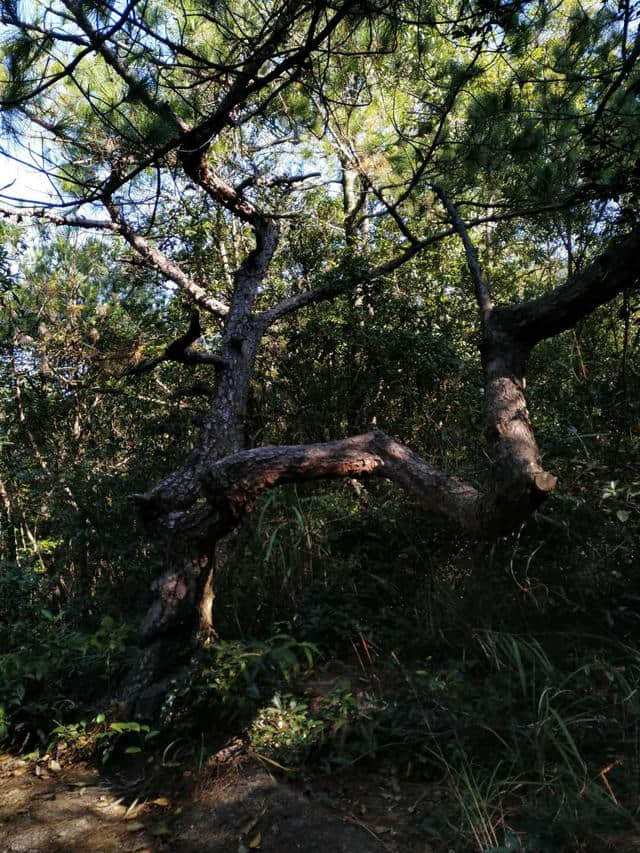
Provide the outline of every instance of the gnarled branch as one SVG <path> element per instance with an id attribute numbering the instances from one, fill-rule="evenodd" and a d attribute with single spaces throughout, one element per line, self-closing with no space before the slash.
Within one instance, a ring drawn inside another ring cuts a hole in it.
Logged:
<path id="1" fill-rule="evenodd" d="M 228 366 L 228 361 L 221 355 L 214 353 L 201 353 L 194 350 L 190 346 L 202 335 L 199 312 L 193 311 L 187 332 L 169 345 L 162 354 L 155 358 L 138 365 L 131 367 L 124 371 L 123 376 L 132 375 L 138 375 L 151 371 L 162 362 L 171 361 L 188 365 L 210 365 L 220 370 Z"/>
<path id="2" fill-rule="evenodd" d="M 226 506 L 235 518 L 251 510 L 258 496 L 265 490 L 284 483 L 327 478 L 363 478 L 371 476 L 387 477 L 397 482 L 418 496 L 421 504 L 431 511 L 436 511 L 464 526 L 476 527 L 476 522 L 469 522 L 474 516 L 479 493 L 473 486 L 437 470 L 404 445 L 382 432 L 377 431 L 341 440 L 318 444 L 283 446 L 268 446 L 244 451 L 211 463 L 201 474 L 202 492 L 213 507 Z"/>
<path id="3" fill-rule="evenodd" d="M 585 271 L 545 296 L 517 305 L 494 308 L 484 315 L 482 353 L 485 376 L 485 397 L 487 422 L 494 447 L 494 458 L 484 485 L 480 488 L 436 469 L 409 448 L 380 431 L 324 444 L 265 447 L 241 451 L 220 459 L 200 454 L 180 472 L 180 490 L 172 491 L 169 482 L 134 497 L 145 517 L 173 535 L 223 535 L 236 525 L 240 516 L 251 509 L 260 492 L 285 482 L 326 478 L 379 476 L 389 478 L 417 497 L 422 507 L 455 523 L 460 530 L 474 536 L 490 537 L 508 533 L 526 520 L 555 488 L 557 478 L 543 468 L 526 403 L 524 374 L 531 349 L 539 339 L 571 325 L 625 288 L 637 285 L 640 276 L 634 263 L 640 244 L 640 230 L 621 240 L 614 241 Z"/>
<path id="4" fill-rule="evenodd" d="M 546 338 L 554 336 L 573 327 L 579 320 L 610 300 L 625 289 L 637 287 L 640 281 L 640 225 L 626 236 L 616 239 L 583 270 L 572 276 L 566 283 L 539 297 L 521 303 L 497 307 L 493 312 L 510 334 L 531 346 Z"/>

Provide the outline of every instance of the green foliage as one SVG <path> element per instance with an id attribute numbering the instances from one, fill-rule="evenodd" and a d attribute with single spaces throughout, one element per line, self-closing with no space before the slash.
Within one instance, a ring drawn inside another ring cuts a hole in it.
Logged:
<path id="1" fill-rule="evenodd" d="M 448 743 L 433 734 L 433 754 L 443 767 L 455 800 L 459 803 L 468 834 L 481 849 L 491 849 L 515 836 L 521 849 L 572 849 L 576 839 L 633 823 L 630 806 L 634 796 L 633 768 L 626 766 L 625 742 L 636 726 L 640 709 L 636 698 L 639 673 L 636 651 L 622 647 L 606 657 L 594 649 L 582 650 L 565 644 L 563 658 L 557 664 L 536 639 L 490 633 L 477 637 L 489 668 L 482 683 L 477 674 L 466 680 L 459 695 L 445 698 L 446 709 L 454 721 L 454 740 Z M 476 668 L 484 663 L 469 661 Z M 611 760 L 602 764 L 605 753 Z"/>
<path id="2" fill-rule="evenodd" d="M 260 755 L 286 768 L 294 763 L 299 765 L 306 754 L 320 743 L 327 729 L 323 721 L 309 713 L 308 703 L 302 698 L 287 694 L 274 693 L 270 704 L 262 707 L 257 714 L 250 731 L 250 741 L 253 748 Z"/>
<path id="3" fill-rule="evenodd" d="M 34 633 L 34 623 L 42 620 L 48 599 L 47 578 L 35 567 L 29 571 L 18 567 L 14 564 L 7 563 L 0 566 L 0 649 L 10 649 L 28 642 Z"/>
<path id="4" fill-rule="evenodd" d="M 388 663 L 378 660 L 368 674 L 353 672 L 341 685 L 317 697 L 311 680 L 305 692 L 277 692 L 258 709 L 247 734 L 252 748 L 272 768 L 288 771 L 338 772 L 341 767 L 374 762 L 389 753 L 399 773 L 428 782 L 438 778 L 447 785 L 453 826 L 459 826 L 459 841 L 482 851 L 578 849 L 587 839 L 633 827 L 639 756 L 625 747 L 638 726 L 640 669 L 636 651 L 620 647 L 608 655 L 595 648 L 580 648 L 565 637 L 561 656 L 535 638 L 487 632 L 477 636 L 458 659 L 429 660 L 419 669 L 408 669 L 394 654 Z M 441 825 L 435 833 L 442 843 L 453 840 L 451 829 Z"/>
<path id="5" fill-rule="evenodd" d="M 189 678 L 168 688 L 163 715 L 170 736 L 196 722 L 212 742 L 240 733 L 269 766 L 320 774 L 374 765 L 391 756 L 407 779 L 444 784 L 454 817 L 415 814 L 431 842 L 486 851 L 602 849 L 602 838 L 634 824 L 638 792 L 638 626 L 640 303 L 630 293 L 532 352 L 527 393 L 547 467 L 560 475 L 559 492 L 514 535 L 481 545 L 465 540 L 453 525 L 439 525 L 385 481 L 287 486 L 261 496 L 216 584 L 216 626 L 221 638 L 195 656 Z M 399 257 L 413 238 L 427 241 L 447 228 L 431 187 L 441 182 L 469 222 L 483 271 L 498 303 L 534 298 L 584 267 L 611 237 L 638 219 L 640 112 L 637 62 L 628 64 L 638 12 L 625 4 L 526 4 L 490 2 L 466 4 L 356 4 L 323 47 L 232 106 L 204 147 L 212 170 L 279 219 L 280 246 L 258 296 L 257 310 L 316 286 L 339 286 L 341 295 L 284 318 L 270 330 L 258 358 L 245 427 L 248 445 L 331 440 L 378 427 L 400 437 L 432 464 L 481 485 L 493 449 L 484 434 L 478 323 L 463 249 L 457 237 L 443 239 L 372 280 L 372 270 Z M 149 542 L 126 500 L 174 470 L 197 443 L 196 423 L 209 410 L 214 371 L 164 362 L 147 375 L 126 372 L 161 353 L 186 329 L 191 308 L 186 297 L 119 243 L 40 227 L 0 226 L 0 741 L 17 748 L 66 742 L 110 756 L 150 749 L 157 731 L 140 722 L 111 720 L 102 714 L 135 639 L 131 630 L 148 604 L 148 582 L 179 559 L 163 542 Z M 22 14 L 30 25 L 5 27 L 0 78 L 3 126 L 13 134 L 9 153 L 35 155 L 37 132 L 52 180 L 66 197 L 99 199 L 106 181 L 133 176 L 116 197 L 132 224 L 213 296 L 228 298 L 237 267 L 252 245 L 249 231 L 178 173 L 177 125 L 197 126 L 215 113 L 239 80 L 257 82 L 306 41 L 309 19 L 325 22 L 336 6 L 258 2 L 169 4 L 161 0 L 140 5 L 107 38 L 125 74 L 91 50 L 85 59 L 62 5 L 4 4 L 4 15 Z M 336 176 L 351 166 L 360 203 L 350 236 Z M 105 3 L 82 3 L 91 24 L 108 33 L 121 9 Z M 203 348 L 217 349 L 222 328 L 204 315 Z M 321 180 L 286 186 L 273 177 L 321 170 Z M 276 35 L 272 15 L 291 15 Z M 326 686 L 321 677 L 332 664 L 338 673 Z"/>
<path id="6" fill-rule="evenodd" d="M 299 695 L 275 693 L 268 704 L 259 709 L 248 733 L 250 745 L 259 757 L 281 769 L 293 771 L 318 763 L 328 772 L 353 762 L 364 755 L 368 756 L 376 753 L 375 742 L 367 714 L 360 706 L 358 699 L 345 679 L 342 687 L 333 690 L 311 703 L 307 695 Z"/>
<path id="7" fill-rule="evenodd" d="M 201 664 L 190 687 L 192 701 L 197 703 L 203 714 L 215 716 L 216 724 L 227 726 L 248 720 L 259 705 L 278 683 L 292 684 L 306 669 L 311 668 L 318 653 L 314 645 L 305 641 L 299 641 L 285 634 L 276 634 L 262 641 L 256 640 L 248 642 L 234 641 L 212 643 L 202 651 Z"/>
<path id="8" fill-rule="evenodd" d="M 136 721 L 109 721 L 104 713 L 99 713 L 88 723 L 83 720 L 76 723 L 57 723 L 51 731 L 47 753 L 64 746 L 64 749 L 70 748 L 79 754 L 94 751 L 100 759 L 101 763 L 105 764 L 116 755 L 138 755 L 150 749 L 159 735 L 159 731 Z"/>
<path id="9" fill-rule="evenodd" d="M 411 781 L 444 784 L 450 817 L 433 824 L 428 810 L 415 814 L 429 839 L 465 849 L 575 849 L 592 838 L 632 825 L 638 756 L 629 748 L 637 722 L 638 664 L 630 647 L 637 628 L 638 455 L 636 303 L 603 309 L 577 331 L 539 346 L 532 360 L 528 390 L 547 465 L 562 478 L 559 493 L 514 536 L 481 546 L 462 539 L 456 529 L 434 523 L 386 482 L 286 486 L 264 495 L 238 540 L 236 554 L 217 581 L 216 625 L 223 639 L 204 649 L 188 683 L 169 690 L 163 714 L 166 738 L 193 732 L 194 723 L 212 749 L 239 733 L 269 767 L 307 775 L 373 768 L 390 757 Z M 127 297 L 127 282 L 100 261 L 98 247 L 88 244 L 74 251 L 61 244 L 41 255 L 22 285 L 7 274 L 14 328 L 33 367 L 22 376 L 23 404 L 34 447 L 19 420 L 10 363 L 2 361 L 4 435 L 0 478 L 10 483 L 17 554 L 11 560 L 2 516 L 4 561 L 0 575 L 0 732 L 6 744 L 27 749 L 62 741 L 109 758 L 136 750 L 152 751 L 159 741 L 146 724 L 96 718 L 127 657 L 132 635 L 115 615 L 125 606 L 133 623 L 146 601 L 143 590 L 165 560 L 140 542 L 125 496 L 173 467 L 177 433 L 188 449 L 191 420 L 203 407 L 185 393 L 183 408 L 145 403 L 155 392 L 152 377 L 103 408 L 94 386 L 116 389 L 113 346 L 122 368 L 141 345 L 160 347 L 168 329 L 184 324 L 186 314 L 180 301 L 158 306 L 143 287 Z M 310 309 L 303 319 L 282 324 L 257 372 L 249 423 L 255 441 L 313 441 L 368 428 L 372 415 L 440 466 L 476 479 L 483 467 L 481 375 L 460 247 L 451 242 L 394 274 L 393 288 L 364 290 L 366 316 L 348 299 Z M 491 231 L 483 248 L 495 287 L 513 299 L 538 293 L 537 266 L 551 263 L 550 276 L 562 276 L 563 264 L 550 260 L 542 241 L 556 245 L 564 223 L 546 223 L 534 245 L 508 228 Z M 281 262 L 311 269 L 332 251 L 331 239 L 311 225 L 298 233 Z M 185 216 L 185 244 L 202 271 L 219 269 L 211 248 L 216 228 Z M 312 686 L 327 661 L 346 661 L 328 689 Z M 67 323 L 68 332 L 38 332 L 39 317 L 56 315 Z M 193 380 L 168 365 L 161 379 L 185 390 Z M 622 379 L 625 324 L 632 329 Z M 75 292 L 63 270 L 72 268 L 79 279 Z M 598 250 L 593 235 L 582 246 L 587 254 Z M 67 485 L 82 512 L 70 509 Z M 617 805 L 599 773 L 612 763 L 606 777 Z M 611 641 L 589 639 L 606 631 Z M 42 371 L 42 352 L 53 371 Z"/>
<path id="10" fill-rule="evenodd" d="M 2 711 L 2 739 L 17 745 L 20 741 L 23 746 L 34 739 L 43 742 L 56 714 L 73 713 L 77 703 L 88 703 L 110 689 L 129 649 L 130 627 L 107 616 L 102 617 L 98 628 L 91 632 L 82 632 L 74 629 L 67 624 L 62 613 L 56 616 L 44 608 L 37 612 L 31 612 L 29 620 L 17 624 L 18 635 L 9 637 L 11 651 L 0 653 L 0 707 Z M 28 626 L 31 633 L 25 634 Z"/>

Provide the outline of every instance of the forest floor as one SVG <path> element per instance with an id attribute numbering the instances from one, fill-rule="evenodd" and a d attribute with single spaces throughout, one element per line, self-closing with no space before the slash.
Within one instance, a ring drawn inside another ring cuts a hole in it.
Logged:
<path id="1" fill-rule="evenodd" d="M 383 853 L 434 853 L 435 849 L 418 829 L 417 816 L 427 807 L 446 808 L 441 791 L 397 778 L 390 769 L 362 770 L 304 781 L 295 786 L 276 780 L 260 762 L 240 756 L 223 765 L 194 768 L 150 768 L 137 761 L 104 770 L 88 763 L 61 764 L 54 760 L 27 761 L 0 754 L 0 850 L 4 853 L 83 853 L 190 851 L 196 853 L 248 853 L 253 849 L 269 853 L 326 853 Z"/>

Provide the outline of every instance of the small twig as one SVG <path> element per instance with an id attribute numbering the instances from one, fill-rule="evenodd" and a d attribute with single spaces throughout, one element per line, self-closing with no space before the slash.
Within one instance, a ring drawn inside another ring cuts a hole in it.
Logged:
<path id="1" fill-rule="evenodd" d="M 599 776 L 603 784 L 615 805 L 619 805 L 618 801 L 607 778 L 608 773 L 612 771 L 616 767 L 622 764 L 622 760 L 618 758 L 600 770 Z"/>
<path id="2" fill-rule="evenodd" d="M 377 833 L 366 823 L 359 819 L 353 815 L 348 813 L 343 815 L 342 819 L 346 822 L 354 824 L 365 830 L 368 833 L 378 842 L 384 845 L 383 841 Z"/>
<path id="3" fill-rule="evenodd" d="M 303 182 L 311 178 L 321 177 L 321 172 L 312 172 L 303 174 L 277 176 L 272 178 L 267 178 L 257 175 L 246 178 L 234 187 L 236 193 L 241 194 L 243 190 L 253 186 L 266 187 L 264 188 L 283 186 L 288 187 L 295 183 Z"/>

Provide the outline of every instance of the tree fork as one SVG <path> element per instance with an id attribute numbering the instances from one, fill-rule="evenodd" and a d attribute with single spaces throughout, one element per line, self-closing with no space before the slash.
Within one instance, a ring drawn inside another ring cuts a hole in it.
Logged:
<path id="1" fill-rule="evenodd" d="M 640 228 L 615 241 L 584 270 L 544 296 L 516 305 L 495 306 L 482 276 L 475 248 L 457 211 L 441 189 L 439 193 L 463 239 L 481 320 L 480 353 L 484 369 L 486 420 L 494 458 L 481 488 L 434 468 L 412 450 L 384 432 L 372 432 L 337 441 L 306 445 L 274 446 L 243 449 L 240 435 L 255 355 L 269 322 L 279 318 L 278 311 L 253 317 L 251 311 L 259 283 L 263 280 L 277 243 L 277 228 L 266 218 L 255 219 L 256 246 L 235 274 L 233 297 L 225 325 L 222 352 L 229 365 L 220 375 L 210 415 L 203 427 L 198 447 L 183 467 L 145 494 L 133 496 L 146 522 L 192 553 L 213 553 L 252 510 L 261 492 L 285 483 L 328 478 L 386 477 L 411 493 L 425 510 L 445 518 L 471 537 L 488 538 L 507 534 L 521 525 L 554 490 L 557 477 L 544 470 L 525 398 L 525 371 L 531 351 L 539 340 L 561 332 L 626 288 L 637 286 L 639 274 L 631 261 L 640 246 Z M 156 584 L 156 593 L 164 594 L 163 620 L 154 620 L 158 631 L 145 630 L 145 638 L 152 647 L 164 637 L 171 646 L 171 631 L 183 634 L 183 646 L 191 649 L 195 638 L 210 637 L 213 630 L 212 607 L 214 598 L 212 564 L 205 576 L 188 572 L 180 577 L 194 588 L 177 600 L 172 594 L 176 581 L 172 571 Z"/>
<path id="2" fill-rule="evenodd" d="M 177 538 L 207 523 L 222 534 L 216 517 L 224 505 L 230 519 L 248 512 L 260 492 L 282 482 L 329 477 L 385 476 L 419 495 L 424 507 L 453 520 L 471 535 L 491 536 L 508 532 L 524 520 L 555 488 L 556 478 L 543 469 L 525 398 L 525 369 L 530 352 L 540 339 L 561 332 L 626 288 L 636 286 L 639 275 L 631 261 L 640 246 L 640 228 L 614 243 L 582 272 L 543 297 L 512 306 L 488 306 L 482 293 L 483 306 L 481 354 L 485 373 L 485 402 L 488 427 L 496 452 L 484 489 L 478 489 L 431 467 L 413 451 L 381 432 L 323 444 L 259 448 L 228 454 L 222 458 L 203 443 L 197 460 L 189 459 L 183 469 L 143 495 L 134 496 L 144 517 Z M 193 516 L 193 506 L 204 490 L 208 494 L 209 512 L 199 503 Z M 186 493 L 175 487 L 176 478 L 190 481 Z M 240 486 L 234 493 L 233 471 Z M 258 347 L 258 331 L 251 350 Z"/>

